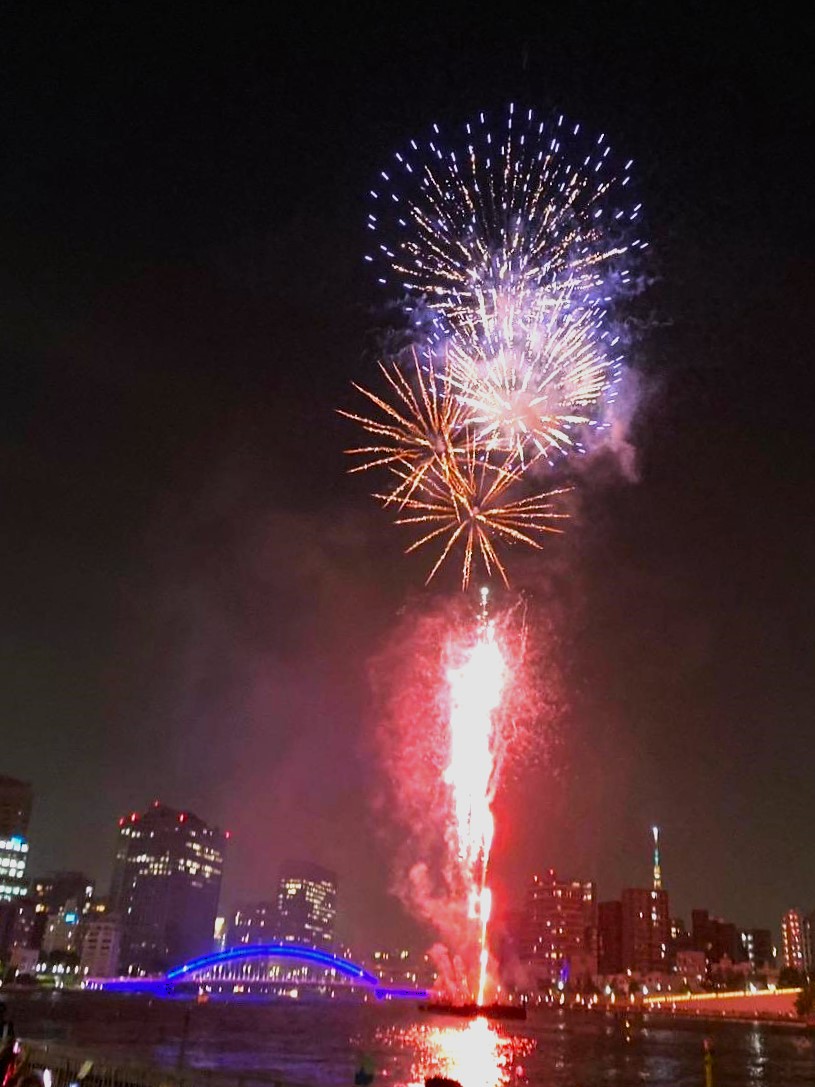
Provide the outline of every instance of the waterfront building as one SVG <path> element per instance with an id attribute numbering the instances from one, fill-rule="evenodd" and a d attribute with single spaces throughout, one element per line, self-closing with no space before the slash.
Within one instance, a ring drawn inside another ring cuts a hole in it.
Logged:
<path id="1" fill-rule="evenodd" d="M 574 980 L 577 973 L 597 973 L 597 937 L 596 887 L 594 881 L 566 880 L 558 879 L 554 869 L 549 869 L 546 874 L 533 876 L 527 894 L 522 957 L 531 965 L 540 986 Z"/>
<path id="2" fill-rule="evenodd" d="M 641 974 L 668 972 L 669 954 L 668 947 L 670 932 L 669 901 L 667 891 L 660 888 L 627 888 L 622 893 L 622 950 L 623 968 Z"/>
<path id="3" fill-rule="evenodd" d="M 275 936 L 281 942 L 297 943 L 316 948 L 329 949 L 333 946 L 338 892 L 338 881 L 335 873 L 318 865 L 309 862 L 289 860 L 283 864 L 280 871 L 276 909 Z"/>
<path id="4" fill-rule="evenodd" d="M 598 938 L 598 971 L 601 975 L 608 976 L 623 972 L 622 929 L 622 902 L 618 900 L 599 903 L 597 928 Z"/>
<path id="5" fill-rule="evenodd" d="M 144 813 L 133 813 L 120 820 L 111 891 L 110 909 L 121 917 L 121 967 L 124 972 L 134 974 L 159 972 L 196 956 L 210 952 L 220 890 L 227 834 L 208 825 L 193 813 L 177 810 L 157 802 Z"/>
<path id="6" fill-rule="evenodd" d="M 273 942 L 277 937 L 277 906 L 276 902 L 262 901 L 243 905 L 234 912 L 226 940 L 228 946 L 236 946 L 240 944 L 259 944 Z"/>
<path id="7" fill-rule="evenodd" d="M 117 975 L 121 951 L 121 925 L 118 917 L 114 914 L 104 914 L 85 921 L 82 942 L 80 960 L 80 970 L 83 975 L 98 978 L 112 977 Z"/>
<path id="8" fill-rule="evenodd" d="M 795 970 L 802 973 L 810 969 L 812 965 L 809 946 L 807 921 L 800 909 L 790 909 L 783 916 L 781 925 L 782 935 L 782 965 L 787 968 Z"/>

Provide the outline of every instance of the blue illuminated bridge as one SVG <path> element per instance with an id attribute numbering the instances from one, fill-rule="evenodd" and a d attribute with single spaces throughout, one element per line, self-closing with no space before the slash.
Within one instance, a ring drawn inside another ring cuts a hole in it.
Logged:
<path id="1" fill-rule="evenodd" d="M 354 988 L 374 995 L 379 999 L 407 998 L 424 999 L 427 995 L 427 990 L 387 987 L 375 975 L 349 960 L 329 952 L 291 943 L 271 943 L 252 945 L 244 944 L 188 961 L 168 971 L 163 978 L 86 979 L 85 987 L 116 991 L 184 992 L 190 986 L 212 993 L 271 995 L 278 994 L 297 995 L 301 988 L 327 990 Z"/>

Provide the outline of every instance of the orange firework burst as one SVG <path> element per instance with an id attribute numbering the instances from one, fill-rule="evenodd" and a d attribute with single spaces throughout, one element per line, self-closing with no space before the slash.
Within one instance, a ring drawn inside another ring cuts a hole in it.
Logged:
<path id="1" fill-rule="evenodd" d="M 560 491 L 524 496 L 522 478 L 528 466 L 515 444 L 508 448 L 495 442 L 493 434 L 473 426 L 471 405 L 456 390 L 462 385 L 460 357 L 413 352 L 409 366 L 395 362 L 379 365 L 393 396 L 388 400 L 355 383 L 354 387 L 378 409 L 377 417 L 341 411 L 376 439 L 372 444 L 348 449 L 348 454 L 362 459 L 351 472 L 385 468 L 395 480 L 389 489 L 375 495 L 387 507 L 396 506 L 400 512 L 395 523 L 419 526 L 426 531 L 406 549 L 410 553 L 437 539 L 443 548 L 427 578 L 429 582 L 452 552 L 462 549 L 462 587 L 469 585 L 474 558 L 480 558 L 488 575 L 495 571 L 508 584 L 506 570 L 496 548 L 501 544 L 519 543 L 539 549 L 542 534 L 560 531 L 553 522 L 563 518 L 551 501 Z"/>
<path id="2" fill-rule="evenodd" d="M 449 469 L 465 451 L 467 439 L 463 409 L 451 393 L 446 357 L 439 363 L 428 353 L 423 365 L 415 348 L 412 352 L 412 372 L 409 379 L 403 367 L 395 362 L 388 366 L 380 362 L 380 368 L 395 398 L 391 403 L 358 384 L 353 384 L 379 411 L 379 418 L 343 411 L 339 413 L 357 423 L 376 439 L 375 444 L 349 449 L 347 453 L 364 459 L 350 471 L 357 472 L 379 467 L 389 468 L 399 480 L 387 494 L 378 496 L 388 505 L 394 503 L 403 506 L 426 481 L 431 474 L 438 479 L 444 479 Z"/>
<path id="3" fill-rule="evenodd" d="M 428 583 L 457 545 L 463 544 L 462 589 L 469 585 L 474 556 L 480 556 L 489 575 L 495 570 L 508 586 L 507 572 L 496 548 L 498 544 L 521 543 L 540 550 L 542 534 L 561 531 L 554 523 L 566 515 L 557 511 L 551 499 L 562 492 L 556 491 L 528 496 L 512 497 L 519 488 L 522 472 L 520 467 L 512 468 L 509 462 L 497 465 L 479 456 L 478 446 L 471 440 L 464 457 L 447 462 L 443 472 L 432 471 L 425 474 L 421 488 L 402 501 L 404 512 L 395 523 L 420 526 L 428 530 L 406 550 L 411 552 L 437 539 L 443 543 L 442 550 L 427 578 Z M 377 495 L 385 501 L 387 496 Z"/>

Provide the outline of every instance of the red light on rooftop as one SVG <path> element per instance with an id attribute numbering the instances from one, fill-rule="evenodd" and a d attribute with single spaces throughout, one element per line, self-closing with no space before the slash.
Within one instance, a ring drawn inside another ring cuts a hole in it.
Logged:
<path id="1" fill-rule="evenodd" d="M 132 812 L 130 816 L 130 822 L 134 822 L 138 820 L 138 815 L 136 812 Z"/>
<path id="2" fill-rule="evenodd" d="M 183 823 L 186 819 L 186 814 L 184 813 L 180 813 L 179 816 L 179 822 Z"/>
<path id="3" fill-rule="evenodd" d="M 157 799 L 156 798 L 153 802 L 153 807 L 159 807 L 160 805 L 160 801 Z"/>
<path id="4" fill-rule="evenodd" d="M 118 820 L 118 824 L 121 828 L 125 823 L 125 818 L 123 817 Z"/>
<path id="5" fill-rule="evenodd" d="M 231 837 L 231 831 L 227 830 L 225 832 L 225 837 L 228 841 Z"/>

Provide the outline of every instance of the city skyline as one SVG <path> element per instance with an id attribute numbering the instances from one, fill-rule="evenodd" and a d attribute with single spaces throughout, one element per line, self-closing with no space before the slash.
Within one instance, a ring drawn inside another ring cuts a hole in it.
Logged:
<path id="1" fill-rule="evenodd" d="M 717 914 L 775 930 L 785 909 L 815 903 L 809 832 L 812 684 L 807 655 L 815 606 L 809 566 L 813 477 L 806 412 L 815 370 L 802 362 L 808 343 L 808 202 L 793 164 L 806 142 L 801 90 L 788 31 L 756 13 L 670 12 L 670 34 L 655 13 L 508 17 L 487 34 L 479 16 L 417 34 L 406 13 L 388 13 L 359 27 L 340 15 L 336 34 L 312 35 L 306 21 L 284 35 L 258 8 L 186 19 L 122 9 L 91 18 L 66 8 L 46 40 L 36 19 L 2 13 L 15 47 L 2 72 L 4 145 L 15 151 L 0 181 L 5 381 L 0 479 L 7 524 L 1 539 L 4 772 L 34 784 L 29 872 L 71 867 L 105 883 L 114 819 L 157 796 L 233 830 L 224 893 L 234 902 L 271 896 L 270 869 L 290 854 L 314 857 L 342 876 L 342 909 L 353 931 L 388 946 L 419 935 L 390 893 L 394 829 L 382 790 L 375 675 L 405 605 L 419 612 L 437 599 L 369 496 L 370 482 L 344 475 L 343 450 L 357 439 L 335 408 L 354 409 L 349 382 L 375 376 L 387 298 L 364 269 L 366 194 L 393 149 L 441 124 L 517 102 L 565 112 L 635 159 L 653 264 L 631 314 L 639 410 L 611 456 L 575 464 L 569 532 L 538 553 L 511 553 L 512 585 L 528 594 L 551 683 L 532 743 L 498 797 L 490 883 L 499 904 L 538 867 L 595 878 L 602 894 L 651 884 L 643 828 L 661 825 L 666 886 L 687 918 L 698 887 Z"/>
<path id="2" fill-rule="evenodd" d="M 596 882 L 589 878 L 557 881 L 554 869 L 548 869 L 548 876 L 530 875 L 501 905 L 502 925 L 496 940 L 497 953 L 508 933 L 508 918 L 523 918 L 513 938 L 514 952 L 532 962 L 558 958 L 541 947 L 540 927 L 535 920 L 538 889 L 547 897 L 576 895 L 576 902 L 589 904 L 589 913 L 580 925 L 566 914 L 565 944 L 556 940 L 552 947 L 572 947 L 583 960 L 583 930 L 594 929 L 594 963 L 614 961 L 637 963 L 637 971 L 662 969 L 668 962 L 667 946 L 697 946 L 706 939 L 696 933 L 700 924 L 728 934 L 709 938 L 708 946 L 718 947 L 713 962 L 724 952 L 736 959 L 736 944 L 752 963 L 757 939 L 766 941 L 765 932 L 780 963 L 794 968 L 810 969 L 813 961 L 812 934 L 815 929 L 815 910 L 790 908 L 766 928 L 757 927 L 752 919 L 739 916 L 736 923 L 723 921 L 718 913 L 698 907 L 704 892 L 685 895 L 694 901 L 692 933 L 674 932 L 678 910 L 668 907 L 668 892 L 664 887 L 659 840 L 663 829 L 653 825 L 645 841 L 652 842 L 652 886 L 619 884 L 616 901 L 599 895 Z M 265 899 L 245 899 L 239 904 L 223 900 L 218 875 L 218 894 L 210 908 L 213 924 L 208 926 L 214 947 L 216 914 L 222 917 L 230 945 L 279 941 L 330 948 L 338 941 L 347 942 L 345 932 L 336 929 L 338 875 L 313 860 L 287 858 L 278 865 L 273 882 L 277 893 Z M 51 873 L 28 874 L 19 897 L 44 903 L 50 919 L 57 908 L 90 906 L 95 890 L 89 876 L 71 869 L 58 869 Z M 122 882 L 128 844 L 118 846 L 113 856 L 109 883 L 102 881 L 105 893 L 96 897 L 114 917 L 121 913 Z M 144 814 L 147 818 L 169 812 L 173 825 L 191 819 L 195 826 L 207 827 L 195 814 L 169 807 L 156 800 Z M 650 914 L 658 899 L 658 922 L 652 934 L 648 925 L 637 936 L 633 919 L 644 902 Z M 26 799 L 25 820 L 30 817 L 32 798 L 29 784 L 5 777 L 14 797 L 21 790 Z M 119 842 L 143 816 L 133 812 L 118 819 Z M 413 954 L 420 953 L 426 943 L 418 930 L 410 942 Z M 795 953 L 790 952 L 789 918 L 795 918 Z M 369 949 L 381 943 L 374 933 L 360 943 Z M 548 971 L 556 978 L 560 966 L 553 962 Z M 604 949 L 604 932 L 615 950 Z M 116 935 L 126 946 L 126 929 Z M 547 879 L 561 891 L 548 891 Z M 287 901 L 294 903 L 294 913 L 282 904 Z M 225 831 L 222 838 L 228 842 L 232 832 Z M 604 910 L 610 921 L 603 925 Z M 102 917 L 102 928 L 111 922 Z M 182 957 L 193 957 L 190 949 Z"/>

